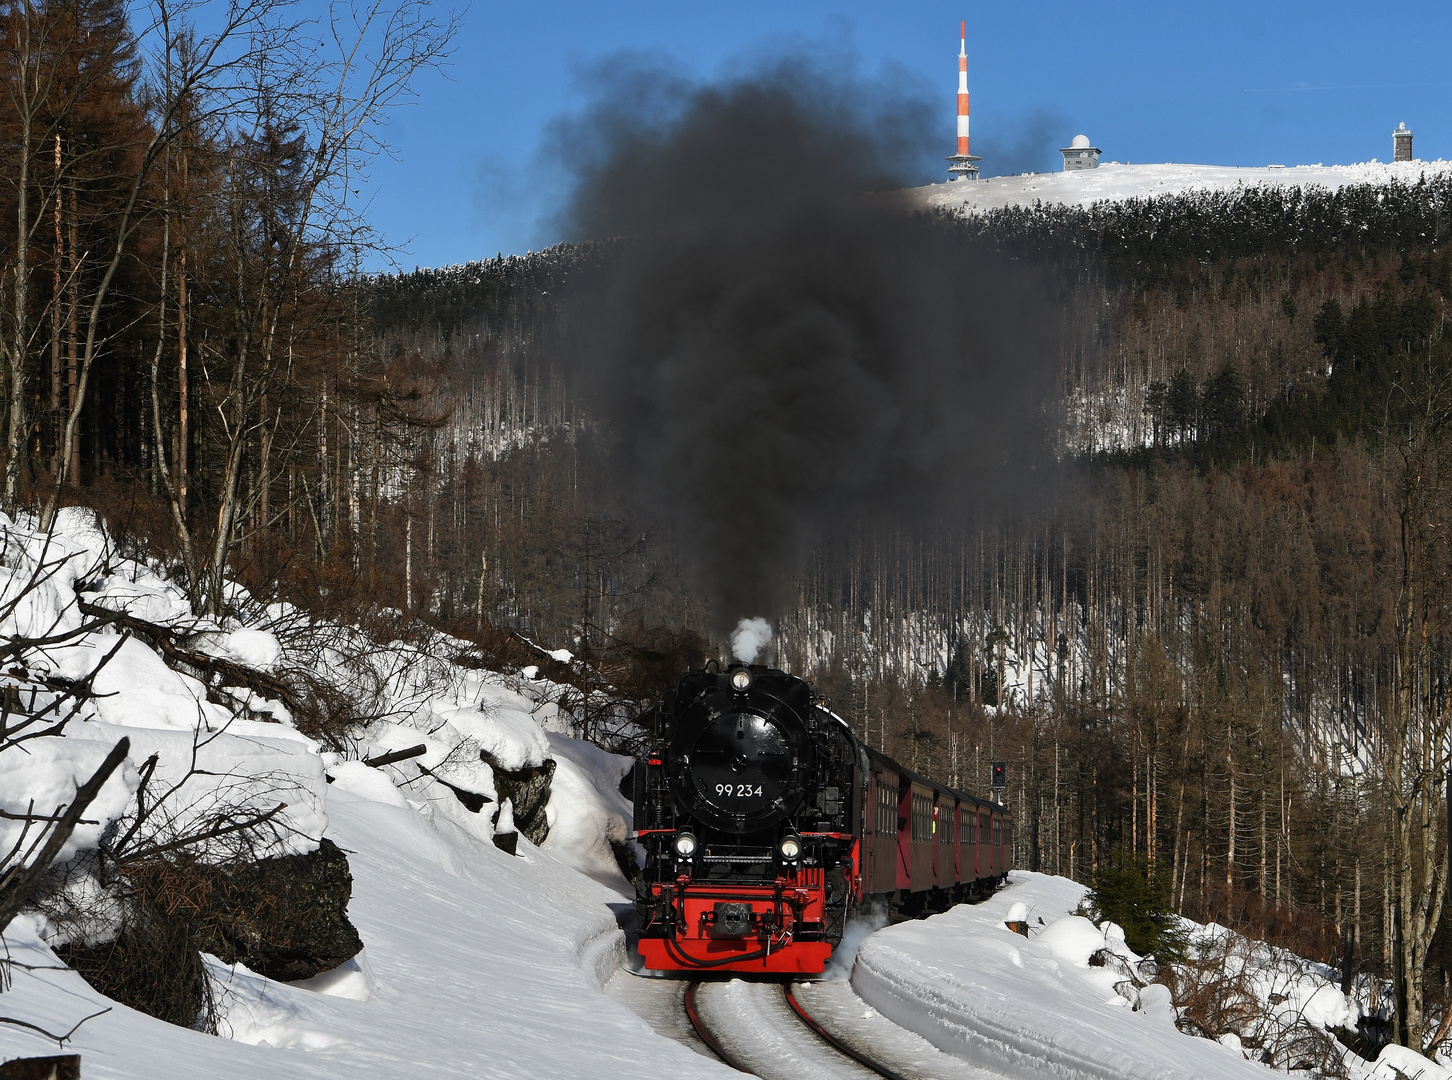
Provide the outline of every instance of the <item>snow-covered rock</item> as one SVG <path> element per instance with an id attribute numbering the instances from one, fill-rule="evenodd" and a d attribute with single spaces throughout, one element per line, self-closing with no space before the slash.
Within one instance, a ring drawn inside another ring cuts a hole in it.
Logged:
<path id="1" fill-rule="evenodd" d="M 1382 1049 L 1372 1070 L 1365 1075 L 1382 1080 L 1452 1080 L 1452 1072 L 1413 1050 L 1396 1044 L 1389 1044 Z"/>

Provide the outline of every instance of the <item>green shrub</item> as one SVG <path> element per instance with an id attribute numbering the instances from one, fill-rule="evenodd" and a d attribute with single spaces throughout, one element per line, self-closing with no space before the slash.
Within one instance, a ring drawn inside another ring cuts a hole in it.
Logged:
<path id="1" fill-rule="evenodd" d="M 1143 859 L 1121 853 L 1100 865 L 1092 885 L 1081 906 L 1081 912 L 1097 923 L 1109 920 L 1124 928 L 1126 945 L 1140 955 L 1154 955 L 1159 961 L 1175 961 L 1183 958 L 1188 944 L 1188 937 L 1172 907 L 1170 883 L 1163 875 L 1150 873 Z"/>

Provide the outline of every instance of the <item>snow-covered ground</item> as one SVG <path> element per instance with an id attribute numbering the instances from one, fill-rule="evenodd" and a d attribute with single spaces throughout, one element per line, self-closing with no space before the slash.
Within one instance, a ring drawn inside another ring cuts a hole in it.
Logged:
<path id="1" fill-rule="evenodd" d="M 1221 1044 L 1185 1036 L 1177 1030 L 1166 992 L 1136 1011 L 1114 988 L 1124 977 L 1108 967 L 1089 967 L 1090 954 L 1106 945 L 1106 936 L 1087 921 L 1070 914 L 1083 896 L 1083 887 L 1061 878 L 1015 872 L 1015 885 L 980 905 L 963 906 L 921 922 L 901 924 L 879 932 L 861 946 L 852 981 L 861 998 L 891 1020 L 917 1029 L 936 1045 L 1009 1077 L 1090 1077 L 1114 1080 L 1135 1078 L 1227 1080 L 1267 1076 L 1267 1070 Z M 1022 903 L 1037 934 L 1025 939 L 1008 930 L 1003 921 L 1014 903 Z"/>
<path id="2" fill-rule="evenodd" d="M 1044 1077 L 1105 1080 L 1248 1080 L 1275 1074 L 1232 1034 L 1218 1041 L 1182 1034 L 1168 987 L 1157 983 L 1139 987 L 1114 965 L 1093 966 L 1089 958 L 1102 949 L 1138 964 L 1113 924 L 1096 925 L 1076 913 L 1086 888 L 1065 878 L 1014 870 L 1009 887 L 981 904 L 960 906 L 926 920 L 895 925 L 870 936 L 859 949 L 851 984 L 863 1001 L 885 1017 L 922 1035 L 935 1046 L 1001 1076 L 1038 1080 Z M 1332 1027 L 1355 1027 L 1361 1007 L 1341 993 L 1328 969 L 1264 947 L 1230 956 L 1230 967 L 1245 967 L 1244 988 L 1285 1029 L 1295 1020 L 1321 1033 Z M 1342 1059 L 1352 1080 L 1418 1075 L 1424 1080 L 1446 1080 L 1452 1073 L 1408 1049 L 1389 1045 L 1374 1064 L 1347 1053 Z M 1223 928 L 1188 924 L 1197 945 L 1211 950 L 1229 934 Z M 1005 926 L 1007 919 L 1027 919 L 1030 929 L 1027 939 Z"/>
<path id="3" fill-rule="evenodd" d="M 0 810 L 52 812 L 123 735 L 133 741 L 130 758 L 88 813 L 62 858 L 95 846 L 126 807 L 153 752 L 159 775 L 184 778 L 195 754 L 203 768 L 172 795 L 165 827 L 184 832 L 195 802 L 288 803 L 274 838 L 276 850 L 306 852 L 325 835 L 347 852 L 354 881 L 349 914 L 366 947 L 357 957 L 304 983 L 284 984 L 208 959 L 219 1000 L 220 1037 L 176 1027 L 111 1003 L 59 963 L 50 947 L 65 931 L 38 916 L 21 916 L 3 934 L 11 984 L 1 988 L 0 1059 L 55 1052 L 56 1042 L 30 1027 L 63 1034 L 88 1017 L 69 1041 L 90 1080 L 103 1078 L 555 1077 L 725 1077 L 731 1070 L 692 1048 L 671 993 L 644 994 L 648 982 L 622 971 L 627 946 L 616 919 L 631 903 L 610 846 L 627 838 L 629 808 L 617 788 L 628 761 L 572 739 L 548 684 L 458 667 L 411 644 L 364 642 L 347 628 L 310 626 L 294 612 L 243 605 L 248 623 L 194 621 L 176 588 L 154 568 L 120 558 L 87 514 L 72 512 L 49 544 L 20 525 L 0 521 L 0 635 L 78 633 L 25 662 L 80 679 L 111 655 L 95 687 L 108 695 L 84 702 L 62 730 L 0 753 Z M 1220 1080 L 1269 1074 L 1235 1047 L 1181 1034 L 1165 987 L 1125 988 L 1113 968 L 1088 966 L 1096 948 L 1123 949 L 1122 936 L 1072 914 L 1084 887 L 1062 879 L 1015 871 L 1010 889 L 984 903 L 873 933 L 861 943 L 851 981 L 804 989 L 801 999 L 849 1044 L 876 1048 L 913 1075 L 948 1077 L 1204 1077 Z M 345 752 L 326 751 L 296 730 L 285 708 L 240 692 L 209 703 L 203 684 L 171 669 L 142 642 L 81 624 L 76 596 L 176 626 L 192 646 L 278 673 L 303 664 L 356 684 L 377 714 Z M 773 986 L 724 981 L 700 1002 L 749 1059 L 836 1075 L 857 1075 L 798 1029 Z M 496 778 L 485 757 L 507 771 L 556 762 L 542 847 L 520 837 L 517 857 L 492 842 L 509 815 L 493 800 L 471 811 L 453 789 L 496 798 Z M 1296 969 L 1273 988 L 1320 1024 L 1354 1021 L 1357 1012 L 1321 971 Z M 1441 1080 L 1449 1075 L 1409 1052 L 1392 1050 L 1381 1065 Z M 379 769 L 359 758 L 421 743 L 424 755 Z M 1032 936 L 1016 937 L 1003 923 L 1015 903 L 1026 906 Z M 0 852 L 14 842 L 16 823 L 0 817 Z M 40 586 L 24 587 L 40 561 L 56 570 Z"/>
<path id="4" fill-rule="evenodd" d="M 211 967 L 223 988 L 224 1039 L 176 1027 L 120 1007 L 85 1024 L 70 1044 L 89 1079 L 357 1080 L 374 1077 L 636 1077 L 642 1063 L 685 1078 L 724 1077 L 729 1070 L 651 1032 L 643 1020 L 601 993 L 601 976 L 614 970 L 624 943 L 610 909 L 624 898 L 522 840 L 523 857 L 511 857 L 445 819 L 333 786 L 328 790 L 329 836 L 348 852 L 354 883 L 349 913 L 366 945 L 360 960 L 310 989 L 266 980 L 241 968 Z M 62 1032 L 82 1017 L 110 1005 L 72 972 L 52 970 L 57 961 L 23 918 L 4 935 L 13 957 L 37 970 L 14 969 L 14 986 L 0 997 L 0 1014 Z M 56 1044 L 21 1028 L 0 1026 L 0 1057 L 54 1053 Z"/>
<path id="5" fill-rule="evenodd" d="M 1229 191 L 1257 185 L 1339 187 L 1358 184 L 1415 183 L 1420 179 L 1452 172 L 1452 162 L 1442 161 L 1372 162 L 1344 165 L 1316 165 L 1245 167 L 1184 164 L 1124 164 L 1109 161 L 1089 170 L 990 177 L 980 181 L 943 182 L 911 190 L 907 195 L 916 205 L 961 212 L 985 211 L 1011 206 L 1031 206 L 1036 202 L 1087 207 L 1097 202 L 1176 194 L 1192 191 Z"/>
<path id="6" fill-rule="evenodd" d="M 550 684 L 460 668 L 397 642 L 378 648 L 345 628 L 312 625 L 292 610 L 252 606 L 254 625 L 192 619 L 181 591 L 155 568 L 119 557 L 90 514 L 68 510 L 54 537 L 37 535 L 29 521 L 0 521 L 0 612 L 21 597 L 0 623 L 0 635 L 70 636 L 24 657 L 31 676 L 95 677 L 96 698 L 83 702 L 61 730 L 0 753 L 0 807 L 14 814 L 63 806 L 120 737 L 129 738 L 132 750 L 60 857 L 94 847 L 137 789 L 147 757 L 158 754 L 155 780 L 182 784 L 170 796 L 165 828 L 184 834 L 189 820 L 224 801 L 287 806 L 267 854 L 311 851 L 325 834 L 347 852 L 354 881 L 349 913 L 366 946 L 358 957 L 303 984 L 282 984 L 209 958 L 218 998 L 222 1038 L 176 1027 L 111 1003 L 58 963 L 47 942 L 64 940 L 64 930 L 37 916 L 21 916 L 4 933 L 11 984 L 1 995 L 0 1059 L 55 1052 L 56 1043 L 24 1024 L 62 1034 L 93 1013 L 68 1042 L 90 1078 L 465 1076 L 634 1076 L 642 1060 L 683 1077 L 722 1075 L 723 1067 L 653 1033 L 636 1015 L 600 992 L 625 953 L 614 911 L 629 905 L 629 891 L 609 845 L 629 835 L 629 806 L 616 788 L 630 761 L 565 736 Z M 218 705 L 199 681 L 175 671 L 141 640 L 86 626 L 76 598 L 173 627 L 192 647 L 269 672 L 303 664 L 368 697 L 376 715 L 344 753 L 328 752 L 296 730 L 285 708 L 240 690 Z M 494 776 L 480 751 L 505 770 L 556 762 L 543 849 L 520 837 L 517 857 L 494 846 L 497 803 L 471 812 L 446 784 L 494 799 Z M 369 768 L 360 757 L 422 744 L 426 753 L 383 769 Z M 0 850 L 9 850 L 20 824 L 0 818 Z"/>

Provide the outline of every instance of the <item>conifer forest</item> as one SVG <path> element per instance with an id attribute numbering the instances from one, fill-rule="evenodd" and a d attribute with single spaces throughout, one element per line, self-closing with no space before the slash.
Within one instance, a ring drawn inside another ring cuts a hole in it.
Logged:
<path id="1" fill-rule="evenodd" d="M 987 792 L 991 762 L 1006 762 L 1018 865 L 1092 881 L 1102 868 L 1138 867 L 1182 911 L 1394 979 L 1400 1039 L 1412 1040 L 1447 998 L 1452 946 L 1446 927 L 1452 508 L 1452 340 L 1444 331 L 1452 278 L 1452 181 L 1383 187 L 1289 188 L 1133 200 L 1084 210 L 1042 206 L 915 223 L 1023 266 L 1041 282 L 1055 312 L 1050 467 L 990 511 L 898 522 L 841 517 L 787 583 L 768 660 L 812 678 L 861 735 L 914 770 Z M 474 644 L 484 662 L 517 663 L 520 640 L 576 654 L 575 677 L 643 707 L 724 645 L 710 602 L 693 588 L 676 527 L 618 481 L 613 431 L 569 353 L 582 324 L 574 298 L 594 290 L 631 247 L 628 237 L 403 274 L 363 274 L 374 241 L 349 180 L 383 146 L 377 120 L 447 48 L 453 25 L 418 2 L 357 8 L 316 40 L 273 0 L 235 0 L 222 21 L 158 3 L 154 24 L 138 27 L 118 0 L 14 0 L 0 8 L 1 162 L 0 337 L 4 508 L 52 516 L 59 505 L 94 505 L 119 537 L 159 558 L 199 612 L 226 613 L 229 576 L 261 596 L 352 619 L 416 618 Z"/>

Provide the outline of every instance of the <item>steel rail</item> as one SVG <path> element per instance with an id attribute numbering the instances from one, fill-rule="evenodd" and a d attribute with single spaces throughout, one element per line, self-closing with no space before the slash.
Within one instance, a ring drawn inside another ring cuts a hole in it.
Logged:
<path id="1" fill-rule="evenodd" d="M 696 1007 L 695 998 L 696 992 L 701 984 L 697 982 L 691 982 L 687 986 L 684 996 L 684 1005 L 687 1016 L 697 1035 L 719 1060 L 738 1071 L 749 1074 L 749 1070 L 745 1069 L 728 1055 L 700 1017 Z"/>
<path id="2" fill-rule="evenodd" d="M 788 982 L 783 984 L 783 994 L 788 1005 L 796 1015 L 810 1030 L 831 1047 L 886 1080 L 918 1080 L 918 1078 L 905 1076 L 873 1060 L 836 1037 L 811 1016 L 795 997 L 794 984 Z"/>

